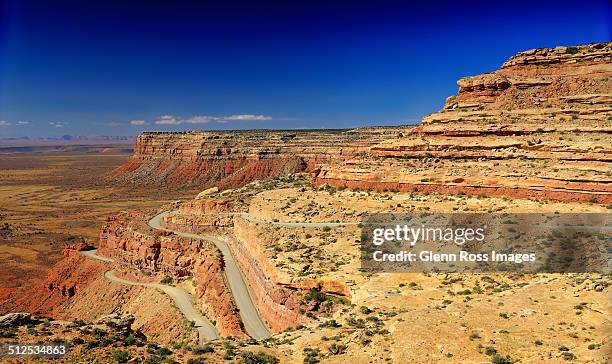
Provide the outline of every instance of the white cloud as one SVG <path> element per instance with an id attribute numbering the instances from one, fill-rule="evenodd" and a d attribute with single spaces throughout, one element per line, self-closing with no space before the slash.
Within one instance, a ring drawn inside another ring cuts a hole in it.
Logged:
<path id="1" fill-rule="evenodd" d="M 69 123 L 65 122 L 57 122 L 51 121 L 53 122 L 49 122 L 49 125 L 53 126 L 57 128 L 62 128 Z"/>
<path id="2" fill-rule="evenodd" d="M 205 124 L 210 122 L 216 120 L 216 117 L 208 116 L 194 116 L 185 120 L 180 120 L 186 123 L 197 124 Z"/>
<path id="3" fill-rule="evenodd" d="M 17 121 L 17 125 L 26 125 L 30 124 L 30 121 Z"/>
<path id="4" fill-rule="evenodd" d="M 146 120 L 131 120 L 130 123 L 132 125 L 138 126 L 148 124 L 144 121 Z"/>
<path id="5" fill-rule="evenodd" d="M 224 123 L 228 121 L 255 121 L 272 120 L 271 116 L 251 114 L 237 114 L 239 115 L 220 116 L 198 115 L 184 119 L 170 115 L 164 115 L 158 118 L 155 122 L 155 124 L 162 125 L 178 125 L 186 123 L 191 124 L 204 124 L 212 122 Z"/>
<path id="6" fill-rule="evenodd" d="M 0 127 L 6 126 L 10 126 L 13 125 L 9 122 L 4 120 L 0 120 Z"/>
<path id="7" fill-rule="evenodd" d="M 121 123 L 114 121 L 113 121 L 106 123 L 106 126 L 114 128 L 117 127 L 121 126 Z"/>
<path id="8" fill-rule="evenodd" d="M 238 115 L 231 115 L 226 117 L 222 117 L 221 119 L 228 120 L 251 121 L 255 121 L 270 120 L 272 119 L 272 117 L 263 115 L 245 114 L 240 114 Z"/>
<path id="9" fill-rule="evenodd" d="M 181 124 L 181 121 L 179 120 L 175 117 L 171 115 L 164 115 L 160 117 L 155 121 L 155 124 L 166 125 L 176 125 Z"/>

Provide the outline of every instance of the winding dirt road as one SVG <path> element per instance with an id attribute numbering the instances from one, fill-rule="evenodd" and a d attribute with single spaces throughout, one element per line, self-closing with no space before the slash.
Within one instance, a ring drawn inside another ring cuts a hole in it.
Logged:
<path id="1" fill-rule="evenodd" d="M 162 212 L 149 220 L 149 226 L 156 229 L 172 232 L 177 235 L 189 238 L 206 240 L 214 243 L 223 255 L 225 265 L 224 270 L 224 275 L 237 307 L 246 332 L 252 337 L 259 340 L 267 338 L 271 336 L 271 332 L 266 326 L 258 312 L 245 279 L 226 242 L 212 236 L 181 232 L 167 229 L 161 227 L 160 223 L 163 218 L 168 212 Z"/>
<path id="2" fill-rule="evenodd" d="M 104 273 L 105 277 L 110 281 L 126 285 L 139 286 L 154 288 L 162 291 L 168 295 L 174 302 L 177 307 L 186 319 L 195 323 L 195 327 L 198 331 L 200 344 L 210 340 L 214 340 L 220 338 L 216 329 L 208 319 L 202 315 L 194 305 L 193 299 L 191 295 L 182 289 L 177 287 L 153 283 L 146 283 L 131 281 L 116 277 L 112 269 Z M 106 262 L 113 262 L 114 260 L 106 257 L 98 256 L 96 250 L 81 251 L 84 256 Z"/>
<path id="3" fill-rule="evenodd" d="M 189 233 L 162 228 L 160 223 L 165 215 L 176 211 L 172 210 L 160 213 L 149 220 L 148 225 L 155 229 L 171 232 L 177 235 L 189 238 L 206 240 L 214 243 L 223 255 L 225 264 L 224 275 L 237 307 L 246 331 L 251 337 L 260 340 L 270 337 L 271 333 L 265 324 L 256 308 L 250 289 L 246 282 L 245 278 L 232 254 L 227 242 L 213 236 Z M 131 281 L 116 277 L 113 271 L 109 269 L 104 276 L 109 280 L 121 284 L 159 289 L 172 298 L 178 308 L 186 319 L 194 322 L 199 334 L 200 342 L 218 339 L 219 335 L 214 325 L 195 308 L 192 296 L 182 289 L 177 287 L 153 283 L 146 283 Z M 233 213 L 218 213 L 222 215 L 238 216 L 251 222 L 289 227 L 319 228 L 328 227 L 332 228 L 359 224 L 355 222 L 324 222 L 310 223 L 288 222 L 274 222 L 257 219 L 246 213 Z M 81 251 L 84 256 L 106 262 L 114 262 L 114 260 L 106 257 L 98 256 L 96 250 Z"/>

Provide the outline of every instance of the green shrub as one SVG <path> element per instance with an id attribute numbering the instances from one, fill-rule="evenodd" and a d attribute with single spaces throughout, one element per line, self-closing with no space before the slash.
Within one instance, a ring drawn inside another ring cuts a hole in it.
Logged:
<path id="1" fill-rule="evenodd" d="M 200 358 L 190 358 L 187 362 L 187 364 L 206 364 L 206 361 L 204 359 Z"/>
<path id="2" fill-rule="evenodd" d="M 344 344 L 340 344 L 334 343 L 329 346 L 328 347 L 328 351 L 333 355 L 338 355 L 344 353 L 348 347 L 348 346 Z"/>
<path id="3" fill-rule="evenodd" d="M 81 338 L 79 337 L 75 337 L 71 342 L 72 347 L 73 346 L 78 345 L 80 345 L 86 342 Z"/>
<path id="4" fill-rule="evenodd" d="M 122 350 L 117 350 L 113 352 L 113 357 L 117 362 L 118 363 L 127 363 L 131 358 L 130 354 L 126 351 Z"/>
<path id="5" fill-rule="evenodd" d="M 502 356 L 498 354 L 494 354 L 491 358 L 491 363 L 494 364 L 514 364 L 514 362 L 509 356 L 503 357 Z"/>
<path id="6" fill-rule="evenodd" d="M 214 348 L 209 344 L 204 344 L 206 345 L 198 345 L 194 347 L 192 351 L 193 351 L 194 354 L 202 354 L 214 352 Z"/>
<path id="7" fill-rule="evenodd" d="M 135 344 L 137 340 L 136 339 L 133 335 L 128 335 L 130 336 L 126 337 L 124 342 L 126 346 L 131 346 Z"/>
<path id="8" fill-rule="evenodd" d="M 155 354 L 159 356 L 165 356 L 170 355 L 173 353 L 170 349 L 163 347 L 159 347 L 156 351 L 155 349 Z"/>
<path id="9" fill-rule="evenodd" d="M 485 350 L 485 355 L 490 356 L 496 354 L 497 354 L 497 350 L 493 347 L 486 347 Z"/>
<path id="10" fill-rule="evenodd" d="M 578 47 L 570 46 L 572 47 L 567 47 L 565 52 L 567 53 L 565 54 L 575 54 L 579 52 L 579 48 Z"/>
<path id="11" fill-rule="evenodd" d="M 562 354 L 562 358 L 567 361 L 570 361 L 576 359 L 576 357 L 573 353 L 569 352 L 563 352 Z"/>
<path id="12" fill-rule="evenodd" d="M 260 351 L 256 353 L 245 351 L 240 354 L 241 358 L 240 363 L 249 364 L 275 364 L 279 362 L 277 358 L 269 354 Z"/>
<path id="13" fill-rule="evenodd" d="M 360 312 L 363 314 L 369 314 L 373 312 L 371 309 L 366 306 L 361 306 L 360 308 Z"/>

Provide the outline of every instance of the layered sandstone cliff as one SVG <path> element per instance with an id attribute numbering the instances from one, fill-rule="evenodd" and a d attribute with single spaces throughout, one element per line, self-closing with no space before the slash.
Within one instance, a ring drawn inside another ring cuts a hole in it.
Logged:
<path id="1" fill-rule="evenodd" d="M 200 187 L 217 186 L 222 189 L 242 186 L 250 182 L 313 169 L 316 165 L 325 161 L 346 159 L 365 151 L 368 147 L 396 132 L 396 128 L 373 128 L 365 130 L 270 131 L 272 130 L 204 132 L 170 132 L 166 133 L 146 132 L 139 135 L 135 144 L 134 155 L 129 162 L 113 171 L 109 177 L 113 182 L 179 186 L 196 186 Z"/>
<path id="2" fill-rule="evenodd" d="M 353 188 L 497 195 L 544 198 L 569 201 L 612 202 L 612 180 L 610 173 L 612 144 L 612 42 L 592 45 L 533 50 L 517 54 L 502 65 L 499 71 L 460 79 L 458 95 L 447 98 L 444 109 L 425 117 L 421 125 L 400 137 L 387 140 L 370 148 L 368 154 L 358 159 L 323 164 L 316 178 L 317 182 Z"/>
<path id="3" fill-rule="evenodd" d="M 216 321 L 216 326 L 222 336 L 244 336 L 244 331 L 238 315 L 237 310 L 223 276 L 223 262 L 221 254 L 213 244 L 204 240 L 184 238 L 170 233 L 159 234 L 147 226 L 144 220 L 144 214 L 133 212 L 108 218 L 106 223 L 101 227 L 99 254 L 111 258 L 129 268 L 155 273 L 159 272 L 174 277 L 184 277 L 193 276 L 195 287 L 196 302 L 203 312 Z"/>

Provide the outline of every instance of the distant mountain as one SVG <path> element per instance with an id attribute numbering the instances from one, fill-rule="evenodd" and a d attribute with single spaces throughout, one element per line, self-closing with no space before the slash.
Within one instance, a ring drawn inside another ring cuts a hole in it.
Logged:
<path id="1" fill-rule="evenodd" d="M 59 137 L 28 137 L 26 136 L 20 137 L 0 138 L 0 146 L 47 146 L 83 144 L 87 145 L 104 143 L 121 144 L 131 144 L 135 142 L 136 138 L 135 136 L 93 136 L 71 135 L 67 134 Z"/>

